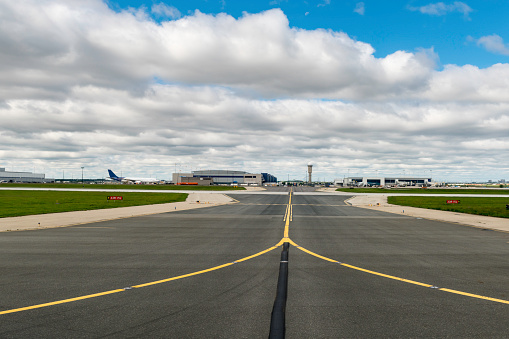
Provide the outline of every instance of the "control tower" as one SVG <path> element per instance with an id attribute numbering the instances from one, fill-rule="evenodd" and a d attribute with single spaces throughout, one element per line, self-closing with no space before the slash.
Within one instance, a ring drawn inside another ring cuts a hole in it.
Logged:
<path id="1" fill-rule="evenodd" d="M 312 164 L 308 164 L 308 183 L 311 184 L 312 180 L 312 169 L 313 165 Z"/>

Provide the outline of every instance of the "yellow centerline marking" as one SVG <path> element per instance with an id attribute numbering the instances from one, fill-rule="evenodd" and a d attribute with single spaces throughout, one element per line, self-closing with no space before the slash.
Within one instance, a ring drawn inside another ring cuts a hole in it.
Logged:
<path id="1" fill-rule="evenodd" d="M 344 263 L 338 261 L 318 254 L 304 248 L 289 240 L 290 243 L 302 251 L 321 259 L 331 262 L 336 263 L 342 266 L 366 273 L 383 277 L 390 279 L 399 281 L 420 286 L 430 288 L 435 288 L 440 291 L 461 295 L 500 303 L 509 304 L 508 300 L 499 299 L 465 292 L 455 290 L 446 288 L 440 288 L 433 285 L 415 281 L 381 273 Z"/>
<path id="2" fill-rule="evenodd" d="M 130 288 L 136 289 L 172 281 L 181 279 L 205 273 L 227 267 L 253 258 L 274 250 L 280 246 L 278 242 L 278 244 L 267 249 L 250 256 L 239 259 L 233 262 L 220 265 L 211 268 L 190 273 L 156 281 L 130 286 Z M 113 290 L 97 293 L 66 299 L 35 305 L 13 309 L 2 311 L 0 311 L 0 315 L 24 311 L 56 305 L 103 296 L 126 291 L 126 289 L 116 289 Z"/>
<path id="3" fill-rule="evenodd" d="M 338 261 L 333 259 L 328 258 L 315 253 L 304 248 L 299 246 L 296 246 L 296 245 L 292 240 L 292 244 L 302 251 L 319 258 L 323 260 L 325 260 L 331 262 L 338 263 Z"/>
<path id="4" fill-rule="evenodd" d="M 169 278 L 136 285 L 129 287 L 129 289 L 136 289 L 177 280 L 221 269 L 256 257 L 262 255 L 275 249 L 287 242 L 304 252 L 323 260 L 339 264 L 339 265 L 359 271 L 378 276 L 407 283 L 429 288 L 436 287 L 432 285 L 411 280 L 389 275 L 340 262 L 336 260 L 317 254 L 298 245 L 289 238 L 289 225 L 293 218 L 292 193 L 293 190 L 291 190 L 284 218 L 285 224 L 283 238 L 275 245 L 250 256 L 239 259 L 233 262 L 220 265 L 210 268 L 190 273 Z M 92 294 L 66 299 L 8 310 L 0 311 L 0 315 L 47 307 L 82 300 L 103 296 L 126 291 L 126 288 L 122 289 L 118 289 Z M 446 288 L 437 288 L 437 290 L 454 294 L 500 303 L 509 304 L 508 300 L 493 298 L 469 293 Z"/>
<path id="5" fill-rule="evenodd" d="M 431 288 L 429 287 L 433 287 L 433 285 L 423 283 L 398 277 L 377 272 L 365 269 L 355 266 L 343 263 L 340 264 L 340 265 L 360 271 L 361 271 L 374 275 L 376 275 L 395 280 L 404 282 L 421 286 Z"/>
<path id="6" fill-rule="evenodd" d="M 0 315 L 18 312 L 29 310 L 46 307 L 61 304 L 67 303 L 80 300 L 88 299 L 92 298 L 116 293 L 126 291 L 123 289 L 118 289 L 99 293 L 82 296 L 73 298 L 56 301 L 30 306 L 14 309 L 3 311 L 0 312 Z"/>
<path id="7" fill-rule="evenodd" d="M 509 304 L 509 301 L 507 300 L 500 299 L 488 297 L 483 296 L 469 293 L 464 292 L 450 289 L 444 288 L 439 288 L 440 291 L 467 296 L 475 298 L 487 300 L 496 302 L 500 303 Z"/>
<path id="8" fill-rule="evenodd" d="M 291 205 L 292 197 L 292 192 L 290 192 L 289 201 L 286 210 L 284 221 L 285 221 L 284 234 L 283 238 L 289 238 L 289 225 L 292 218 L 292 203 Z"/>
<path id="9" fill-rule="evenodd" d="M 366 269 L 352 265 L 344 263 L 338 261 L 318 254 L 300 246 L 294 242 L 289 238 L 289 221 L 287 221 L 285 225 L 285 233 L 283 238 L 278 245 L 284 242 L 288 242 L 302 251 L 316 257 L 329 262 L 336 263 L 344 267 L 345 267 L 370 274 L 386 278 L 411 284 L 428 288 L 436 288 L 437 290 L 449 293 L 466 296 L 479 299 L 491 301 L 500 303 L 509 304 L 508 300 L 499 299 L 465 292 L 455 290 L 446 288 L 440 288 L 433 285 L 402 278 Z M 291 196 L 290 194 L 289 206 L 290 211 L 292 210 L 291 203 Z M 345 203 L 350 205 L 346 200 Z"/>
<path id="10" fill-rule="evenodd" d="M 263 251 L 257 253 L 253 255 L 240 259 L 236 260 L 235 263 L 237 263 L 245 261 L 250 259 L 261 255 L 271 251 L 279 247 L 279 244 L 276 245 L 271 247 Z"/>
<path id="11" fill-rule="evenodd" d="M 216 270 L 229 266 L 233 265 L 235 263 L 228 263 L 221 265 L 217 266 L 207 269 L 190 273 L 178 276 L 160 280 L 146 283 L 132 286 L 132 288 L 140 288 L 148 286 L 150 286 L 163 283 L 180 279 L 192 276 L 197 275 Z"/>

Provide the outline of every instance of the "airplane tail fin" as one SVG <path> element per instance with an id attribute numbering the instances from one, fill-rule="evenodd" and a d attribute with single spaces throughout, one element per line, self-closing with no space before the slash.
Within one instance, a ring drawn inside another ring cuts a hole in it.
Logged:
<path id="1" fill-rule="evenodd" d="M 113 173 L 110 169 L 108 169 L 109 177 L 113 179 L 115 179 L 119 178 L 118 176 Z"/>

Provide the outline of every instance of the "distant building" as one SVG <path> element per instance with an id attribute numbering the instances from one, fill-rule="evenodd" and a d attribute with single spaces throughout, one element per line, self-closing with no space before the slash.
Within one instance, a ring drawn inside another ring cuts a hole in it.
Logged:
<path id="1" fill-rule="evenodd" d="M 194 171 L 191 173 L 173 173 L 172 182 L 178 185 L 196 183 L 196 185 L 204 185 L 208 184 L 221 185 L 256 185 L 260 186 L 266 182 L 272 183 L 277 182 L 277 178 L 272 175 L 267 173 L 255 174 L 242 171 L 218 170 L 204 170 L 200 171 Z"/>
<path id="2" fill-rule="evenodd" d="M 262 182 L 265 183 L 277 183 L 277 177 L 274 176 L 268 173 L 261 173 L 262 177 Z"/>
<path id="3" fill-rule="evenodd" d="M 179 180 L 177 184 L 177 185 L 202 186 L 208 186 L 212 185 L 212 178 L 204 178 L 202 177 L 198 178 L 191 176 L 179 176 L 178 178 Z"/>
<path id="4" fill-rule="evenodd" d="M 432 178 L 412 177 L 350 177 L 342 179 L 336 179 L 334 183 L 336 187 L 337 186 L 342 186 L 359 187 L 382 186 L 431 186 Z"/>
<path id="5" fill-rule="evenodd" d="M 6 171 L 5 168 L 0 168 L 0 183 L 17 183 L 15 182 L 23 183 L 35 183 L 54 182 L 54 179 L 46 179 L 45 174 L 41 173 L 21 172 L 16 172 Z"/>

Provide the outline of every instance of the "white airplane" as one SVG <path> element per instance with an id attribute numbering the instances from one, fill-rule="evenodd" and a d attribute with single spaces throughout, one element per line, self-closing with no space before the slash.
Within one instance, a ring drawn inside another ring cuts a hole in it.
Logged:
<path id="1" fill-rule="evenodd" d="M 159 180 L 155 178 L 140 178 L 118 177 L 114 172 L 109 169 L 108 170 L 109 176 L 107 179 L 118 181 L 125 183 L 145 184 L 156 183 L 160 183 L 164 181 L 160 180 Z"/>

